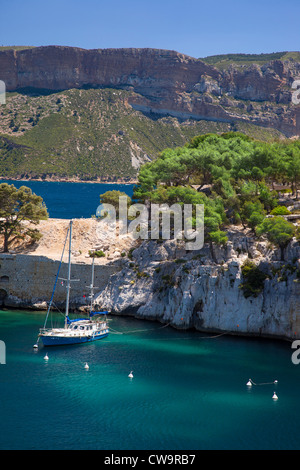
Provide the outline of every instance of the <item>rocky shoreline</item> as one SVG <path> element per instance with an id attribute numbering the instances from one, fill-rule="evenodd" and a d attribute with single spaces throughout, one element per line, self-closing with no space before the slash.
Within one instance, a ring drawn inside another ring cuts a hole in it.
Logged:
<path id="1" fill-rule="evenodd" d="M 279 250 L 270 249 L 268 242 L 259 242 L 248 235 L 238 237 L 233 232 L 227 245 L 224 249 L 215 247 L 214 255 L 219 263 L 214 262 L 208 245 L 198 252 L 187 252 L 175 241 L 166 241 L 162 243 L 144 242 L 132 252 L 132 260 L 125 260 L 121 271 L 112 275 L 106 288 L 99 294 L 97 301 L 101 307 L 122 315 L 133 315 L 138 318 L 156 320 L 179 329 L 195 329 L 202 332 L 273 338 L 291 340 L 300 335 L 300 278 L 299 262 L 300 247 L 295 239 L 286 251 L 286 263 L 281 262 Z M 243 265 L 249 261 L 266 275 L 260 292 L 247 297 L 243 291 Z"/>
<path id="2" fill-rule="evenodd" d="M 130 185 L 137 184 L 137 179 L 128 179 L 114 178 L 113 176 L 109 178 L 99 178 L 87 180 L 82 180 L 84 179 L 74 177 L 70 178 L 56 176 L 48 177 L 49 176 L 43 177 L 31 178 L 17 177 L 7 177 L 0 176 L 0 182 L 4 180 L 14 181 L 24 181 L 24 183 L 32 181 L 45 182 L 55 182 L 78 183 L 84 183 L 111 184 Z"/>
<path id="3" fill-rule="evenodd" d="M 91 259 L 87 251 L 92 248 L 104 250 L 105 256 L 96 260 L 96 276 L 99 288 L 96 298 L 97 305 L 113 314 L 157 321 L 182 330 L 192 329 L 208 333 L 274 338 L 290 341 L 300 336 L 300 243 L 294 238 L 284 252 L 285 262 L 281 262 L 281 252 L 266 240 L 258 240 L 248 231 L 243 231 L 241 227 L 231 227 L 228 233 L 228 244 L 223 247 L 216 246 L 212 247 L 206 244 L 202 250 L 187 252 L 183 241 L 170 240 L 134 241 L 129 238 L 108 243 L 106 233 L 98 233 L 96 219 L 79 219 L 74 222 L 74 245 L 72 274 L 82 281 L 71 292 L 71 308 L 75 311 L 86 308 L 86 300 L 83 296 L 83 286 L 90 285 Z M 45 310 L 51 294 L 57 270 L 62 242 L 68 221 L 53 219 L 40 225 L 44 236 L 35 248 L 0 255 L 0 305 L 5 308 Z M 262 278 L 261 284 L 251 291 L 251 285 L 245 290 L 244 266 L 248 263 Z M 65 300 L 65 289 L 60 287 L 56 306 L 63 307 Z M 63 269 L 67 269 L 66 259 Z"/>

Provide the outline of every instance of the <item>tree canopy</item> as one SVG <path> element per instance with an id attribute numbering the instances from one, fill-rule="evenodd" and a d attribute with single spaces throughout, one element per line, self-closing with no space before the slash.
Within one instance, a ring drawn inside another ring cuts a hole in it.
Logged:
<path id="1" fill-rule="evenodd" d="M 122 197 L 126 197 L 127 199 L 127 206 L 130 206 L 131 202 L 132 202 L 130 197 L 124 192 L 123 192 L 116 190 L 112 190 L 104 193 L 100 195 L 100 204 L 111 204 L 116 210 L 117 215 L 119 212 L 119 198 Z"/>
<path id="2" fill-rule="evenodd" d="M 269 241 L 277 245 L 281 250 L 281 258 L 284 262 L 284 249 L 289 243 L 292 239 L 296 232 L 295 226 L 280 216 L 277 216 L 273 218 L 265 218 L 261 224 L 257 228 L 257 235 L 267 234 L 266 235 Z"/>
<path id="3" fill-rule="evenodd" d="M 199 203 L 205 205 L 205 232 L 207 241 L 222 244 L 226 241 L 224 230 L 226 224 L 241 223 L 258 234 L 266 233 L 279 247 L 283 246 L 280 240 L 271 234 L 272 230 L 265 220 L 267 215 L 274 211 L 271 216 L 284 215 L 284 209 L 276 209 L 279 204 L 278 192 L 274 189 L 276 184 L 284 184 L 297 200 L 300 183 L 300 141 L 281 141 L 269 143 L 258 141 L 240 133 L 230 132 L 222 135 L 208 134 L 194 137 L 185 147 L 164 150 L 157 159 L 142 166 L 139 175 L 138 183 L 134 191 L 134 198 L 141 202 L 169 203 Z M 291 233 L 292 224 L 288 225 L 281 216 L 280 225 L 278 219 L 276 225 L 282 233 Z M 268 226 L 266 232 L 262 231 Z"/>
<path id="4" fill-rule="evenodd" d="M 13 241 L 28 236 L 33 240 L 38 240 L 41 235 L 37 229 L 33 229 L 21 223 L 27 221 L 34 225 L 39 224 L 40 220 L 46 220 L 48 217 L 47 209 L 41 197 L 33 193 L 30 188 L 23 186 L 18 189 L 13 185 L 2 183 L 0 186 L 0 233 L 3 237 L 4 242 L 3 249 L 4 252 L 8 252 L 10 246 Z"/>
<path id="5" fill-rule="evenodd" d="M 164 150 L 155 161 L 145 164 L 141 169 L 139 176 L 139 183 L 136 192 L 137 197 L 144 197 L 148 192 L 153 190 L 158 183 L 169 186 L 188 185 L 213 185 L 214 189 L 223 196 L 231 196 L 241 184 L 251 181 L 255 186 L 256 193 L 262 181 L 269 183 L 286 181 L 290 183 L 295 195 L 298 188 L 300 179 L 300 141 L 286 141 L 270 143 L 258 141 L 239 133 L 230 133 L 221 135 L 209 134 L 195 137 L 187 146 Z"/>

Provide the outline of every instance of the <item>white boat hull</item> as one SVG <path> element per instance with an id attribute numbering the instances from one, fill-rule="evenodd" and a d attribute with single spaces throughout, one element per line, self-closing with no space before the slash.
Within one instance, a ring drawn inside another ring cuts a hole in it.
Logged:
<path id="1" fill-rule="evenodd" d="M 43 333 L 39 334 L 44 346 L 54 346 L 65 345 L 78 344 L 82 343 L 91 342 L 102 339 L 108 336 L 109 332 L 109 328 L 107 328 L 95 333 L 78 335 L 79 334 L 73 334 L 67 330 L 60 333 L 59 331 L 48 332 L 44 334 Z"/>

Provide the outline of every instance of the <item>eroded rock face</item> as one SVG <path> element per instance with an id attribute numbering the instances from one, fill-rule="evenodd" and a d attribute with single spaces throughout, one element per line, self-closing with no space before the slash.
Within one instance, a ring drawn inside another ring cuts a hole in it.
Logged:
<path id="1" fill-rule="evenodd" d="M 152 112 L 160 114 L 170 114 L 183 119 L 190 118 L 230 122 L 243 121 L 265 127 L 273 127 L 289 137 L 300 135 L 300 108 L 292 103 L 292 82 L 300 76 L 300 63 L 276 60 L 262 66 L 256 65 L 238 67 L 233 65 L 222 72 L 200 60 L 172 51 L 149 49 L 124 49 L 86 50 L 72 47 L 48 46 L 17 51 L 9 50 L 0 52 L 0 79 L 5 82 L 8 92 L 24 88 L 59 90 L 88 86 L 118 87 L 134 90 L 137 94 L 130 104 L 143 112 Z M 252 108 L 248 106 L 248 101 L 253 102 Z"/>
<path id="2" fill-rule="evenodd" d="M 217 78 L 219 74 L 217 70 L 203 62 L 172 51 L 148 49 L 120 49 L 86 50 L 77 48 L 56 46 L 49 46 L 17 51 L 9 50 L 0 53 L 0 73 L 7 85 L 7 90 L 14 90 L 29 87 L 54 90 L 79 87 L 86 85 L 97 86 L 133 86 L 137 92 L 148 90 L 151 97 L 155 97 L 155 89 L 162 91 L 171 87 L 191 92 L 197 79 L 205 73 L 213 78 Z"/>
<path id="3" fill-rule="evenodd" d="M 295 239 L 286 251 L 286 263 L 280 263 L 280 254 L 278 250 L 270 250 L 268 243 L 258 242 L 249 237 L 231 240 L 225 248 L 215 248 L 215 257 L 219 263 L 212 262 L 210 250 L 207 246 L 200 252 L 183 254 L 182 249 L 173 240 L 159 244 L 155 242 L 143 242 L 140 247 L 133 251 L 131 262 L 125 263 L 123 269 L 111 277 L 107 286 L 99 295 L 97 301 L 102 308 L 107 309 L 118 314 L 129 314 L 141 318 L 154 319 L 181 329 L 194 328 L 201 331 L 283 338 L 291 339 L 300 334 L 300 321 L 299 317 L 300 301 L 299 263 L 300 245 Z M 255 296 L 246 297 L 241 287 L 243 281 L 242 266 L 249 257 L 267 276 L 261 291 Z"/>

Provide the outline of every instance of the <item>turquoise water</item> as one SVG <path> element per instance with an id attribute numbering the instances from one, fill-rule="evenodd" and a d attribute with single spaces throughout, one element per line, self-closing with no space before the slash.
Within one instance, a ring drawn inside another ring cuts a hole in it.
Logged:
<path id="1" fill-rule="evenodd" d="M 253 449 L 300 449 L 299 424 L 300 420 L 299 385 L 300 367 L 291 363 L 291 344 L 283 342 L 222 336 L 214 339 L 197 332 L 181 332 L 168 327 L 162 329 L 160 324 L 128 318 L 112 317 L 111 329 L 125 334 L 110 334 L 108 338 L 88 345 L 33 350 L 38 331 L 44 320 L 44 314 L 15 311 L 0 311 L 0 339 L 5 341 L 7 350 L 7 365 L 0 365 L 0 449 L 49 449 L 158 450 Z M 279 381 L 277 385 L 254 386 L 250 391 L 245 385 L 250 377 L 256 383 Z M 276 403 L 271 399 L 275 389 L 279 399 Z M 43 360 L 46 352 L 49 356 L 48 364 Z M 86 361 L 91 368 L 87 371 L 83 368 Z M 129 379 L 128 374 L 133 369 L 134 379 Z"/>
<path id="2" fill-rule="evenodd" d="M 124 192 L 132 198 L 133 192 L 133 185 L 115 184 L 83 183 L 50 182 L 28 181 L 18 181 L 2 180 L 0 183 L 14 184 L 18 188 L 24 185 L 31 188 L 33 192 L 42 197 L 46 205 L 51 218 L 63 218 L 67 219 L 76 218 L 89 218 L 96 213 L 97 208 L 100 203 L 99 196 L 107 191 L 116 190 Z"/>
<path id="3" fill-rule="evenodd" d="M 7 365 L 0 365 L 0 449 L 78 449 L 129 450 L 300 449 L 299 424 L 300 420 L 299 387 L 300 366 L 293 365 L 291 361 L 292 350 L 289 343 L 266 340 L 249 339 L 224 336 L 214 339 L 197 332 L 180 332 L 168 327 L 162 329 L 158 323 L 140 321 L 130 318 L 113 317 L 111 327 L 122 334 L 111 334 L 108 338 L 91 344 L 35 351 L 32 346 L 36 342 L 38 329 L 44 324 L 44 315 L 40 313 L 10 311 L 0 312 L 0 340 L 5 341 L 7 352 Z M 17 187 L 25 184 L 44 199 L 52 218 L 70 218 L 89 217 L 96 212 L 99 202 L 99 195 L 107 190 L 118 189 L 132 196 L 132 186 L 77 183 L 13 182 Z M 249 390 L 246 385 L 249 378 L 258 383 L 278 381 L 277 385 L 256 386 Z M 274 389 L 279 397 L 277 403 L 272 400 Z M 91 369 L 84 371 L 85 361 L 89 363 Z M 134 376 L 132 380 L 127 377 L 132 369 Z M 46 351 L 50 362 L 43 361 Z"/>

